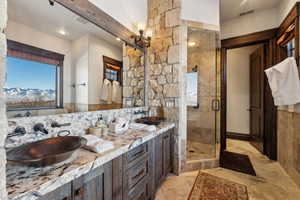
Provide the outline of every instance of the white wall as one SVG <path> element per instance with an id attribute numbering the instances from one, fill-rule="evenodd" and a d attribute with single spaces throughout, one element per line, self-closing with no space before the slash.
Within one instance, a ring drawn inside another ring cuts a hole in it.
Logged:
<path id="1" fill-rule="evenodd" d="M 86 86 L 81 86 L 79 85 L 84 83 L 88 84 L 88 35 L 86 35 L 72 42 L 72 57 L 73 55 L 72 65 L 75 72 L 75 78 L 74 82 L 76 86 L 75 91 L 76 89 L 76 93 L 75 100 L 76 104 L 88 104 L 88 87 Z"/>
<path id="2" fill-rule="evenodd" d="M 89 1 L 97 6 L 116 20 L 118 21 L 130 30 L 134 32 L 136 32 L 136 24 L 141 21 L 146 22 L 147 20 L 147 0 L 89 0 Z"/>
<path id="3" fill-rule="evenodd" d="M 8 25 L 5 31 L 8 39 L 9 39 L 33 46 L 52 51 L 65 55 L 64 66 L 64 75 L 63 79 L 64 79 L 63 85 L 64 97 L 64 103 L 70 103 L 74 102 L 72 88 L 69 86 L 72 84 L 73 76 L 72 78 L 71 59 L 71 42 L 36 30 L 35 29 L 25 25 L 9 20 Z"/>
<path id="4" fill-rule="evenodd" d="M 189 20 L 203 23 L 208 24 L 210 24 L 218 26 L 220 25 L 220 0 L 182 0 L 182 12 L 181 10 L 182 19 L 187 20 Z"/>
<path id="5" fill-rule="evenodd" d="M 279 25 L 277 16 L 278 16 L 277 10 L 278 9 L 275 8 L 271 9 L 267 9 L 250 14 L 235 18 L 236 19 L 229 20 L 221 24 L 221 39 L 224 39 L 238 36 L 261 31 L 274 28 L 277 28 Z"/>
<path id="6" fill-rule="evenodd" d="M 246 134 L 250 134 L 250 114 L 248 110 L 250 107 L 250 61 L 249 57 L 251 53 L 255 51 L 258 47 L 257 45 L 255 46 L 251 46 L 234 49 L 228 51 L 227 58 L 227 131 L 232 132 Z"/>
<path id="7" fill-rule="evenodd" d="M 288 14 L 295 4 L 296 2 L 300 1 L 300 0 L 281 0 L 281 2 L 279 6 L 278 5 L 278 10 L 277 14 L 278 18 L 278 23 L 280 24 L 285 18 Z"/>
<path id="8" fill-rule="evenodd" d="M 100 102 L 100 98 L 103 80 L 103 56 L 106 56 L 117 60 L 122 61 L 123 50 L 122 47 L 118 47 L 111 44 L 94 36 L 90 35 L 89 38 L 89 73 L 88 77 L 89 81 L 89 96 L 89 101 L 88 99 L 89 104 L 99 104 Z"/>

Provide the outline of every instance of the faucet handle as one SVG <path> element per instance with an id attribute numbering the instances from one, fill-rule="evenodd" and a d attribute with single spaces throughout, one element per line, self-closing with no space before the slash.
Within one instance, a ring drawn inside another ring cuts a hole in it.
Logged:
<path id="1" fill-rule="evenodd" d="M 10 132 L 7 136 L 9 139 L 9 137 L 18 136 L 22 136 L 26 134 L 26 129 L 25 128 L 21 126 L 17 126 L 11 134 Z"/>
<path id="2" fill-rule="evenodd" d="M 44 127 L 44 124 L 40 123 L 38 123 L 34 125 L 33 130 L 36 132 L 41 132 L 45 134 L 48 134 L 48 130 Z"/>

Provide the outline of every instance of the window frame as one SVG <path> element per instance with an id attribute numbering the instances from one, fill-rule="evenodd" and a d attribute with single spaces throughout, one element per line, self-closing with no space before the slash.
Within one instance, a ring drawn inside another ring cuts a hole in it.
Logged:
<path id="1" fill-rule="evenodd" d="M 57 67 L 56 68 L 56 106 L 54 107 L 26 107 L 22 108 L 22 107 L 19 108 L 7 109 L 7 111 L 16 111 L 37 110 L 58 109 L 62 109 L 64 108 L 63 101 L 63 71 L 64 55 L 51 51 L 43 49 L 22 43 L 8 39 L 7 42 L 7 56 L 16 58 L 21 59 L 37 62 L 48 64 L 50 64 L 44 61 L 44 62 L 41 60 L 46 60 L 48 59 L 54 61 L 55 61 L 59 64 L 52 64 Z M 34 59 L 24 58 L 20 56 L 17 56 L 11 52 L 16 52 L 20 53 L 29 54 L 34 57 L 36 58 Z"/>
<path id="2" fill-rule="evenodd" d="M 103 80 L 107 78 L 106 75 L 106 69 L 109 69 L 117 72 L 118 73 L 117 76 L 117 80 L 120 84 L 121 85 L 122 85 L 122 81 L 123 77 L 122 78 L 123 70 L 123 62 L 119 61 L 109 57 L 105 56 L 103 56 Z M 110 67 L 110 65 L 116 66 L 121 68 L 119 69 L 121 70 L 117 70 Z M 110 80 L 109 78 L 108 80 Z"/>

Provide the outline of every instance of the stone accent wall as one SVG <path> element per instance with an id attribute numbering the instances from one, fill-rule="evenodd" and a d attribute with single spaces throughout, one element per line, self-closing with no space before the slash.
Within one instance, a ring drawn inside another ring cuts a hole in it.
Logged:
<path id="1" fill-rule="evenodd" d="M 0 183 L 0 199 L 3 200 L 7 199 L 6 188 L 6 170 L 5 172 L 6 164 L 6 153 L 4 148 L 6 135 L 7 135 L 7 126 L 6 109 L 5 98 L 2 89 L 0 91 L 0 178 L 1 176 Z M 5 79 L 5 67 L 6 45 L 6 39 L 4 34 L 2 33 L 6 26 L 7 20 L 7 1 L 5 0 L 1 0 L 0 3 L 0 88 L 3 88 Z"/>
<path id="2" fill-rule="evenodd" d="M 277 149 L 278 155 L 278 161 L 280 164 L 300 188 L 300 133 L 299 135 L 300 129 L 300 113 L 295 112 L 291 112 L 284 110 L 278 110 L 278 117 L 277 119 L 278 123 L 277 127 L 277 131 L 278 151 Z"/>
<path id="3" fill-rule="evenodd" d="M 153 36 L 151 46 L 148 50 L 148 75 L 147 73 L 148 87 L 148 102 L 151 112 L 155 113 L 159 108 L 163 107 L 164 117 L 176 123 L 176 129 L 173 142 L 174 148 L 174 159 L 175 173 L 179 173 L 181 168 L 181 157 L 184 152 L 181 152 L 181 136 L 184 135 L 184 128 L 180 127 L 185 124 L 180 122 L 180 117 L 184 117 L 185 113 L 181 113 L 181 106 L 185 104 L 181 102 L 184 96 L 182 93 L 182 83 L 181 73 L 184 69 L 183 64 L 181 48 L 181 22 L 180 18 L 181 6 L 181 0 L 148 0 L 148 26 L 153 32 Z"/>
<path id="4" fill-rule="evenodd" d="M 144 84 L 145 82 L 145 64 L 144 60 L 145 60 L 143 52 L 132 47 L 127 45 L 126 47 L 124 44 L 123 49 L 123 103 L 124 107 L 144 106 L 144 102 L 145 96 L 144 98 L 145 90 Z"/>

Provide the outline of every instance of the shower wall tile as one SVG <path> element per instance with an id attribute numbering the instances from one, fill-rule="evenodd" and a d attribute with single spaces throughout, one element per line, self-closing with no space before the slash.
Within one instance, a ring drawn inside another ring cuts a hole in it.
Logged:
<path id="1" fill-rule="evenodd" d="M 188 141 L 199 142 L 199 143 L 210 144 L 214 146 L 216 145 L 215 122 L 215 113 L 212 109 L 212 100 L 216 98 L 217 93 L 217 86 L 216 82 L 217 80 L 218 70 L 216 65 L 218 40 L 218 32 L 201 28 L 190 28 L 188 32 L 189 40 L 193 40 L 197 41 L 197 45 L 193 47 L 188 47 L 188 67 L 187 71 L 192 73 L 192 69 L 196 66 L 198 67 L 198 98 L 199 108 L 188 107 L 188 130 L 187 137 Z M 215 150 L 213 150 L 209 153 L 211 158 L 215 158 Z M 198 166 L 195 163 L 194 166 Z"/>
<path id="2" fill-rule="evenodd" d="M 282 110 L 278 110 L 278 123 L 277 127 L 278 147 L 278 161 L 280 164 L 286 171 L 295 182 L 300 188 L 300 130 L 300 113 L 291 112 Z"/>

